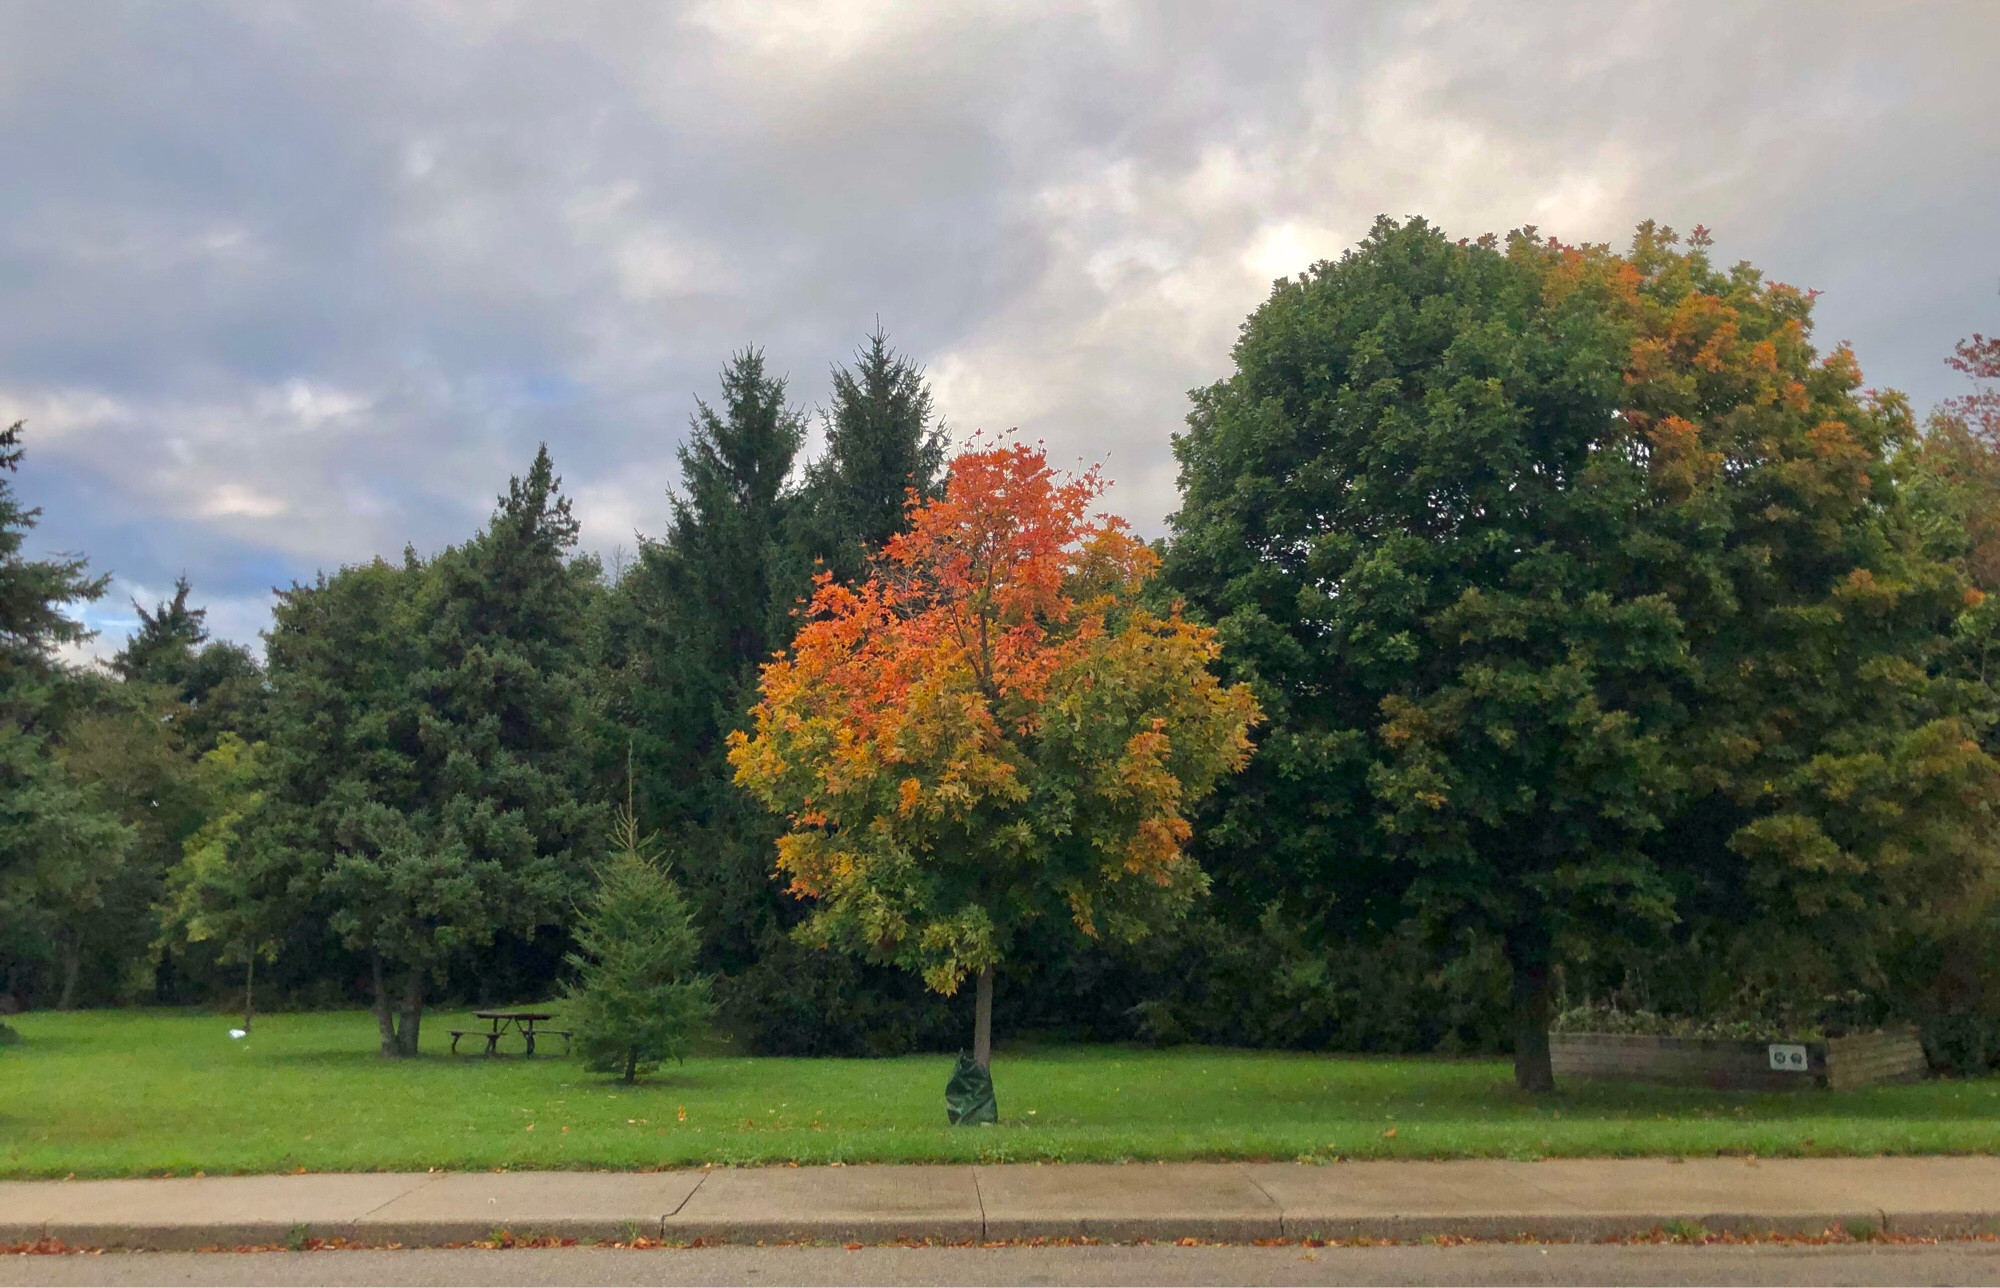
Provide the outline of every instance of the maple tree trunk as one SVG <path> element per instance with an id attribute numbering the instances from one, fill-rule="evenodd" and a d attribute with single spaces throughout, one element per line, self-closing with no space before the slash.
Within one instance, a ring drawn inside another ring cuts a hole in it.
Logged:
<path id="1" fill-rule="evenodd" d="M 622 1080 L 627 1084 L 634 1084 L 636 1077 L 637 1051 L 636 1047 L 628 1050 L 628 1055 Z"/>
<path id="2" fill-rule="evenodd" d="M 372 974 L 375 1005 L 380 1041 L 380 1054 L 392 1057 L 399 1055 L 395 1026 L 390 1007 L 382 957 L 379 951 L 372 955 Z"/>
<path id="3" fill-rule="evenodd" d="M 1523 1090 L 1536 1093 L 1554 1091 L 1549 1039 L 1550 1005 L 1549 953 L 1533 935 L 1510 941 L 1508 955 L 1512 969 L 1512 1014 L 1514 1034 L 1514 1063 L 1517 1086 Z"/>
<path id="4" fill-rule="evenodd" d="M 973 1054 L 974 1061 L 980 1069 L 990 1069 L 992 1038 L 992 1012 L 994 977 L 994 968 L 990 964 L 982 969 L 977 978 Z"/>

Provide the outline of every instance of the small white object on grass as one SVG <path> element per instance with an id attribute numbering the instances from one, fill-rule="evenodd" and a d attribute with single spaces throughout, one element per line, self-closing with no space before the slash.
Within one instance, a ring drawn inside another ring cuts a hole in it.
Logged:
<path id="1" fill-rule="evenodd" d="M 239 1028 L 233 1028 L 228 1032 L 231 1039 L 244 1039 L 247 1035 L 247 1031 Z"/>

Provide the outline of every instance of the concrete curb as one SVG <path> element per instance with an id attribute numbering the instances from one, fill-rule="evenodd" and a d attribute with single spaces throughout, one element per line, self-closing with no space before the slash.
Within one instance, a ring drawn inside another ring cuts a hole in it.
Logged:
<path id="1" fill-rule="evenodd" d="M 1225 1222 L 1127 1221 L 1078 1229 L 1059 1225 L 1026 1225 L 996 1228 L 947 1223 L 857 1222 L 725 1223 L 678 1225 L 662 1221 L 636 1230 L 630 1225 L 583 1221 L 534 1222 L 488 1227 L 463 1222 L 339 1225 L 245 1223 L 185 1224 L 98 1223 L 32 1226 L 0 1222 L 0 1247 L 55 1239 L 72 1248 L 172 1251 L 288 1246 L 298 1239 L 339 1240 L 359 1247 L 439 1247 L 487 1240 L 500 1230 L 522 1240 L 557 1239 L 586 1243 L 631 1242 L 636 1236 L 676 1244 L 829 1244 L 954 1243 L 1077 1238 L 1106 1243 L 1167 1243 L 1190 1238 L 1205 1242 L 1247 1244 L 1270 1239 L 1413 1242 L 1440 1237 L 1502 1241 L 1596 1242 L 1647 1236 L 1678 1220 L 1718 1233 L 1817 1236 L 1830 1230 L 1866 1228 L 1906 1237 L 1950 1239 L 2000 1235 L 2000 1212 L 1975 1219 L 1954 1213 L 1937 1220 L 1889 1219 L 1879 1213 L 1807 1214 L 1779 1222 L 1752 1213 L 1614 1220 L 1558 1220 L 1496 1216 L 1300 1223 L 1279 1233 L 1260 1225 Z"/>
<path id="2" fill-rule="evenodd" d="M 1779 1160 L 1608 1160 L 1381 1162 L 1314 1167 L 1289 1164 L 894 1166 L 728 1169 L 650 1173 L 429 1173 L 0 1183 L 0 1246 L 56 1238 L 71 1246 L 173 1250 L 298 1243 L 306 1238 L 419 1247 L 479 1241 L 505 1230 L 517 1237 L 629 1242 L 638 1237 L 681 1243 L 977 1241 L 1077 1238 L 1122 1242 L 1378 1239 L 1408 1241 L 1440 1236 L 1588 1241 L 1639 1236 L 1678 1222 L 1716 1232 L 1816 1235 L 1840 1227 L 1939 1239 L 2000 1233 L 2000 1157 Z"/>

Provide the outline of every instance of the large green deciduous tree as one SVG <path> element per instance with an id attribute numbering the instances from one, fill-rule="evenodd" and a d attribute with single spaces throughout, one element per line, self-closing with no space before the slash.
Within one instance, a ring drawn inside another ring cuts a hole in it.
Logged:
<path id="1" fill-rule="evenodd" d="M 1746 263 L 1722 271 L 1709 262 L 1705 233 L 1680 250 L 1669 231 L 1642 224 L 1624 265 L 1633 338 L 1619 415 L 1638 434 L 1654 485 L 1645 539 L 1663 541 L 1659 583 L 1681 617 L 1692 667 L 1669 744 L 1685 784 L 1676 810 L 1648 847 L 1671 880 L 1678 920 L 1669 968 L 1703 983 L 1696 1005 L 1809 1020 L 1829 996 L 1862 990 L 1893 1006 L 1884 955 L 1908 935 L 1928 935 L 1993 881 L 1995 765 L 1978 741 L 1992 715 L 1990 695 L 1954 672 L 1955 636 L 1978 591 L 1932 550 L 1897 464 L 1916 431 L 1901 395 L 1864 391 L 1859 363 L 1844 345 L 1821 356 L 1811 344 L 1812 295 L 1765 279 Z"/>
<path id="2" fill-rule="evenodd" d="M 1942 400 L 1927 419 L 1923 434 L 1900 455 L 1918 520 L 1929 550 L 1959 569 L 1971 587 L 1941 670 L 1974 688 L 1988 710 L 2000 710 L 2000 338 L 1975 335 L 1957 344 L 1946 363 L 1969 379 L 1969 392 Z M 1894 971 L 1901 1002 L 1923 1022 L 1928 1050 L 1935 1067 L 1966 1073 L 1986 1072 L 2000 1062 L 2000 880 L 1983 895 L 1945 903 L 1942 915 L 1906 937 Z M 2000 747 L 2000 722 L 1988 722 L 1981 733 L 1988 752 Z"/>
<path id="3" fill-rule="evenodd" d="M 150 1000 L 156 989 L 152 948 L 157 923 L 154 911 L 167 871 L 178 862 L 185 839 L 203 823 L 203 803 L 173 717 L 182 709 L 154 688 L 113 683 L 91 674 L 76 684 L 83 701 L 66 718 L 55 747 L 55 759 L 92 802 L 127 825 L 131 844 L 90 854 L 83 868 L 91 874 L 51 908 L 61 950 L 62 980 L 58 1008 L 76 1005 L 87 968 L 92 994 L 126 1000 Z"/>
<path id="4" fill-rule="evenodd" d="M 1956 605 L 1956 580 L 1913 541 L 1883 456 L 1908 429 L 1897 402 L 1860 399 L 1852 357 L 1810 349 L 1808 297 L 1741 268 L 1721 273 L 1659 229 L 1643 226 L 1629 257 L 1517 236 L 1455 243 L 1421 221 L 1382 221 L 1357 251 L 1280 283 L 1242 331 L 1233 376 L 1200 392 L 1178 449 L 1184 494 L 1167 571 L 1172 585 L 1219 623 L 1230 665 L 1255 684 L 1272 726 L 1208 827 L 1203 860 L 1246 889 L 1291 893 L 1346 928 L 1415 908 L 1435 927 L 1487 934 L 1503 945 L 1514 976 L 1517 1081 L 1546 1089 L 1551 966 L 1609 944 L 1658 943 L 1673 934 L 1838 925 L 1848 973 L 1866 973 L 1867 905 L 1919 897 L 1902 877 L 1917 867 L 1948 888 L 1979 866 L 1987 825 L 1977 792 L 1993 769 L 1971 742 L 1960 695 L 1931 677 L 1925 663 Z"/>
<path id="5" fill-rule="evenodd" d="M 249 744 L 227 731 L 196 765 L 192 781 L 201 803 L 201 825 L 184 840 L 181 859 L 167 873 L 161 900 L 159 948 L 165 951 L 204 945 L 220 964 L 241 967 L 245 974 L 243 1029 L 252 1029 L 254 1010 L 256 964 L 275 960 L 293 920 L 303 912 L 287 870 L 267 846 L 256 846 L 249 824 L 263 804 L 262 743 Z"/>

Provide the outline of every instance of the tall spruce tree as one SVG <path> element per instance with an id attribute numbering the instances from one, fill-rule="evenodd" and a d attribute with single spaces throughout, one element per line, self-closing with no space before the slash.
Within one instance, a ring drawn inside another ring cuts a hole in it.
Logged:
<path id="1" fill-rule="evenodd" d="M 133 601 L 141 624 L 111 661 L 112 671 L 127 683 L 155 686 L 180 708 L 170 713 L 187 755 L 196 759 L 214 748 L 223 734 L 231 731 L 251 742 L 262 737 L 263 680 L 261 667 L 247 648 L 211 638 L 206 623 L 207 609 L 190 605 L 191 585 L 185 576 L 176 578 L 174 594 L 151 609 Z"/>
<path id="2" fill-rule="evenodd" d="M 483 926 L 486 908 L 478 884 L 444 861 L 425 868 L 419 858 L 391 847 L 421 812 L 422 784 L 419 768 L 424 720 L 409 679 L 424 663 L 416 601 L 426 569 L 411 551 L 399 565 L 376 559 L 279 592 L 267 644 L 271 713 L 265 797 L 246 825 L 252 847 L 270 857 L 275 879 L 244 885 L 240 892 L 257 906 L 221 909 L 229 919 L 251 925 L 276 920 L 286 899 L 299 898 L 370 966 L 384 1055 L 404 1053 L 392 1012 L 391 972 L 410 956 L 419 971 L 433 966 L 432 950 L 453 951 L 457 935 L 448 930 L 437 944 L 426 926 Z M 399 889 L 380 879 L 393 873 L 405 881 Z"/>
<path id="3" fill-rule="evenodd" d="M 192 586 L 184 574 L 176 578 L 172 599 L 162 601 L 151 611 L 135 600 L 131 603 L 141 623 L 111 662 L 112 670 L 124 681 L 176 686 L 185 678 L 192 655 L 209 640 L 205 609 L 189 605 Z"/>
<path id="4" fill-rule="evenodd" d="M 40 508 L 24 506 L 16 495 L 11 475 L 17 474 L 26 449 L 21 445 L 25 424 L 18 421 L 0 432 L 0 703 L 29 703 L 37 681 L 47 679 L 58 647 L 86 640 L 91 633 L 67 610 L 102 597 L 109 575 L 89 576 L 87 559 L 72 555 L 32 560 L 24 555 L 25 540 L 41 514 Z"/>
<path id="5" fill-rule="evenodd" d="M 79 704 L 76 681 L 59 663 L 56 650 L 90 636 L 69 610 L 102 596 L 108 577 L 91 577 L 82 557 L 28 558 L 24 545 L 41 512 L 20 502 L 12 482 L 24 456 L 22 423 L 0 430 L 0 963 L 8 996 L 20 995 L 23 972 L 55 957 L 64 1002 L 73 1001 L 82 952 L 81 925 L 101 905 L 106 877 L 120 869 L 134 842 L 132 830 L 67 772 L 53 753 L 69 711 Z"/>
<path id="6" fill-rule="evenodd" d="M 273 718 L 264 827 L 297 869 L 285 893 L 309 886 L 344 943 L 370 961 L 383 1054 L 416 1055 L 426 994 L 447 967 L 506 932 L 526 939 L 560 921 L 603 825 L 603 812 L 588 802 L 588 699 L 583 672 L 583 636 L 599 574 L 594 560 L 573 557 L 576 526 L 544 448 L 525 477 L 514 479 L 485 531 L 427 564 L 408 554 L 401 568 L 377 561 L 282 593 L 270 642 Z"/>
<path id="7" fill-rule="evenodd" d="M 833 369 L 832 405 L 826 416 L 826 452 L 809 473 L 801 510 L 801 541 L 839 581 L 851 581 L 863 575 L 867 560 L 907 526 L 907 508 L 912 492 L 920 502 L 940 495 L 948 446 L 945 429 L 935 418 L 932 395 L 920 367 L 888 346 L 886 335 L 878 330 L 856 354 L 853 365 Z"/>
<path id="8" fill-rule="evenodd" d="M 606 649 L 611 667 L 611 714 L 619 733 L 605 742 L 633 753 L 636 807 L 642 829 L 659 833 L 680 859 L 679 867 L 709 938 L 704 955 L 707 968 L 731 973 L 753 962 L 776 905 L 766 849 L 775 833 L 729 782 L 723 739 L 746 721 L 759 666 L 791 637 L 793 606 L 809 587 L 808 563 L 787 541 L 795 498 L 785 487 L 806 432 L 803 414 L 787 403 L 785 380 L 769 375 L 760 350 L 738 353 L 721 373 L 721 406 L 698 402 L 687 442 L 678 451 L 682 477 L 665 537 L 644 542 L 607 610 Z"/>
<path id="9" fill-rule="evenodd" d="M 490 934 L 473 941 L 478 972 L 521 987 L 544 986 L 560 960 L 560 944 L 547 945 L 536 964 L 533 942 L 561 924 L 600 843 L 609 813 L 590 799 L 595 700 L 588 671 L 588 625 L 603 587 L 597 558 L 576 553 L 578 526 L 544 446 L 522 478 L 514 479 L 484 533 L 434 559 L 421 608 L 426 625 L 426 667 L 415 679 L 429 725 L 421 762 L 427 810 L 474 864 L 488 867 L 505 893 Z"/>
<path id="10" fill-rule="evenodd" d="M 773 821 L 730 782 L 721 751 L 728 732 L 746 726 L 760 665 L 790 643 L 815 569 L 855 576 L 871 550 L 902 527 L 907 492 L 936 495 L 942 470 L 942 441 L 920 370 L 877 335 L 835 379 L 826 455 L 790 488 L 806 423 L 755 349 L 736 355 L 722 374 L 722 402 L 699 406 L 681 454 L 682 479 L 666 535 L 647 542 L 606 603 L 599 636 L 607 679 L 609 731 L 601 741 L 600 782 L 622 774 L 628 739 L 636 754 L 637 804 L 642 826 L 659 834 L 674 859 L 704 932 L 703 967 L 719 974 L 732 1019 L 760 1050 L 813 1054 L 905 1049 L 919 1030 L 942 1029 L 943 1010 L 898 972 L 802 946 L 787 933 L 804 913 L 772 877 Z"/>

